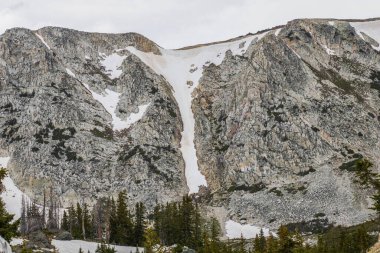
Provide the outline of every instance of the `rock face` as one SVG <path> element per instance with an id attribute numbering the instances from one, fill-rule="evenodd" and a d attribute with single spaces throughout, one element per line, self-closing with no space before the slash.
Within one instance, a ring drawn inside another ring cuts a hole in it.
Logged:
<path id="1" fill-rule="evenodd" d="M 357 223 L 365 220 L 369 213 L 367 196 L 354 181 L 349 162 L 364 156 L 379 164 L 380 138 L 380 92 L 380 54 L 358 35 L 348 22 L 320 20 L 295 20 L 275 32 L 270 32 L 241 57 L 227 54 L 222 64 L 206 68 L 197 90 L 193 107 L 196 117 L 196 143 L 201 171 L 205 174 L 212 191 L 228 194 L 226 203 L 232 217 L 262 225 L 278 226 L 279 224 L 311 219 L 320 216 L 341 224 Z"/>
<path id="2" fill-rule="evenodd" d="M 178 149 L 182 125 L 177 106 L 167 82 L 147 68 L 138 58 L 125 52 L 118 53 L 125 57 L 122 74 L 114 80 L 107 75 L 101 63 L 103 54 L 110 55 L 114 50 L 133 45 L 140 49 L 158 53 L 158 47 L 152 42 L 138 34 L 113 35 L 84 33 L 60 28 L 45 28 L 34 32 L 24 29 L 11 29 L 0 37 L 1 115 L 1 136 L 0 147 L 12 158 L 9 166 L 10 174 L 18 185 L 27 192 L 39 198 L 44 185 L 53 184 L 66 201 L 74 201 L 80 198 L 91 200 L 102 195 L 114 194 L 123 189 L 127 190 L 132 201 L 142 201 L 152 204 L 156 201 L 163 202 L 178 198 L 187 192 L 184 174 L 184 162 Z M 113 132 L 112 118 L 103 105 L 93 98 L 91 91 L 100 94 L 107 92 L 107 89 L 121 95 L 114 112 L 119 117 L 126 120 L 132 113 L 136 113 L 141 104 L 149 104 L 143 117 L 135 124 L 129 128 Z"/>
<path id="3" fill-rule="evenodd" d="M 354 160 L 365 156 L 379 165 L 380 139 L 380 67 L 379 38 L 365 32 L 366 25 L 380 31 L 380 21 L 351 23 L 337 20 L 295 20 L 282 27 L 257 35 L 249 35 L 234 40 L 180 50 L 164 50 L 139 34 L 107 34 L 87 33 L 61 28 L 48 27 L 35 31 L 24 29 L 11 29 L 0 36 L 0 155 L 12 157 L 8 167 L 15 182 L 28 193 L 39 198 L 44 185 L 53 184 L 66 202 L 81 199 L 88 201 L 126 189 L 131 202 L 144 201 L 149 207 L 158 202 L 176 200 L 188 192 L 185 175 L 186 166 L 180 147 L 184 121 L 179 109 L 182 105 L 173 89 L 179 79 L 174 77 L 185 74 L 190 77 L 182 84 L 193 91 L 192 108 L 195 133 L 194 143 L 200 171 L 206 178 L 211 198 L 207 204 L 214 208 L 224 207 L 230 218 L 273 228 L 281 224 L 323 218 L 327 223 L 354 224 L 367 220 L 371 216 L 369 196 L 371 192 L 354 183 L 351 168 Z M 185 70 L 161 71 L 174 54 L 179 59 L 195 59 Z"/>

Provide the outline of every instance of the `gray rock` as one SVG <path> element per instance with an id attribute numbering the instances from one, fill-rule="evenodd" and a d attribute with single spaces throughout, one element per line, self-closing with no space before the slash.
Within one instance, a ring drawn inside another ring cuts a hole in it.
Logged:
<path id="1" fill-rule="evenodd" d="M 57 240 L 61 240 L 65 241 L 67 240 L 71 240 L 73 239 L 71 233 L 67 231 L 62 231 L 59 233 L 58 234 L 55 239 Z"/>
<path id="2" fill-rule="evenodd" d="M 207 180 L 208 188 L 201 190 L 200 197 L 209 210 L 217 210 L 224 217 L 274 228 L 285 223 L 313 220 L 316 214 L 324 213 L 329 222 L 344 225 L 356 224 L 371 218 L 374 212 L 369 210 L 371 190 L 363 188 L 353 182 L 353 174 L 349 169 L 349 163 L 361 157 L 367 157 L 375 163 L 378 171 L 380 145 L 380 54 L 371 46 L 377 44 L 365 34 L 364 41 L 347 22 L 335 20 L 334 26 L 328 24 L 328 20 L 292 20 L 277 33 L 270 31 L 260 40 L 255 40 L 241 57 L 228 52 L 220 65 L 207 63 L 203 68 L 203 74 L 195 91 L 192 107 L 195 117 L 195 142 L 199 167 Z M 183 127 L 178 106 L 169 83 L 124 48 L 131 46 L 145 52 L 160 54 L 159 46 L 141 35 L 131 33 L 118 35 L 80 32 L 68 29 L 48 27 L 35 31 L 20 28 L 7 30 L 0 38 L 0 153 L 7 153 L 11 158 L 9 166 L 11 176 L 19 187 L 33 197 L 41 199 L 44 186 L 53 185 L 65 204 L 81 199 L 92 204 L 97 197 L 115 195 L 119 190 L 127 190 L 130 203 L 142 201 L 151 209 L 153 205 L 179 199 L 188 192 L 184 172 L 185 166 L 180 149 L 181 134 Z M 94 99 L 84 84 L 99 95 L 108 90 L 121 93 L 115 114 L 125 120 L 143 104 L 150 104 L 143 118 L 126 130 L 113 132 L 111 116 L 99 102 Z M 116 53 L 124 58 L 121 77 L 111 79 L 101 64 L 102 55 Z M 191 71 L 200 71 L 193 65 Z M 186 86 L 195 85 L 187 81 Z M 42 36 L 44 43 L 36 34 Z"/>

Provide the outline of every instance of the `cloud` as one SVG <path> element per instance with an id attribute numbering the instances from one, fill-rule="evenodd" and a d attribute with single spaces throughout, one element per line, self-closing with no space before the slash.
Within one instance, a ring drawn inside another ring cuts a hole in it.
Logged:
<path id="1" fill-rule="evenodd" d="M 335 18 L 364 18 L 380 16 L 380 2 L 371 0 L 362 0 L 359 5 L 357 0 L 318 0 L 313 1 L 297 0 L 207 0 L 102 0 L 30 0 L 26 1 L 0 0 L 0 34 L 11 27 L 26 27 L 32 29 L 36 29 L 46 26 L 59 26 L 88 31 L 119 33 L 124 32 L 137 32 L 146 36 L 162 46 L 168 48 L 175 48 L 195 44 L 226 39 L 281 24 L 296 18 L 311 18 L 315 17 L 324 18 L 330 17 Z"/>

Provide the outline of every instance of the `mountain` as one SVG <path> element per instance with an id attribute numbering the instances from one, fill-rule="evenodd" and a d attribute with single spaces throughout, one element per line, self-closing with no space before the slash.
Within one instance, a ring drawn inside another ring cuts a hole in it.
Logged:
<path id="1" fill-rule="evenodd" d="M 203 208 L 223 221 L 230 219 L 240 222 L 275 228 L 284 223 L 304 222 L 349 225 L 360 223 L 371 218 L 373 214 L 369 197 L 373 192 L 355 183 L 352 169 L 356 160 L 364 157 L 371 160 L 379 170 L 380 127 L 380 19 L 361 20 L 299 19 L 275 28 L 225 41 L 193 46 L 175 50 L 164 49 L 137 33 L 117 34 L 87 33 L 63 28 L 47 27 L 34 31 L 21 28 L 10 29 L 0 36 L 0 157 L 10 157 L 8 165 L 9 172 L 16 185 L 30 196 L 41 200 L 43 188 L 52 185 L 67 206 L 72 201 L 82 200 L 92 203 L 97 197 L 113 195 L 122 190 L 127 190 L 130 202 L 143 201 L 150 209 L 154 204 L 180 199 L 182 195 L 193 192 L 202 203 Z"/>

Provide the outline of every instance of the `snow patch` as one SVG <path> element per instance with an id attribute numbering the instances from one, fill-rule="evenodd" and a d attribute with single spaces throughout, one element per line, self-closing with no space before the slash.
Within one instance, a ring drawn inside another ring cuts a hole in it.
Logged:
<path id="1" fill-rule="evenodd" d="M 57 248 L 59 252 L 66 253 L 78 253 L 80 248 L 82 248 L 83 252 L 89 252 L 93 253 L 95 252 L 98 245 L 98 243 L 94 242 L 90 242 L 79 240 L 64 241 L 58 240 L 52 240 L 52 245 L 53 245 Z M 137 249 L 136 247 L 110 245 L 110 246 L 115 248 L 116 252 L 121 253 L 129 253 L 140 252 L 144 252 L 144 249 L 142 248 Z"/>
<path id="2" fill-rule="evenodd" d="M 146 111 L 150 104 L 150 103 L 139 106 L 139 110 L 138 113 L 132 113 L 126 120 L 122 120 L 121 118 L 116 115 L 116 109 L 119 102 L 121 93 L 116 92 L 105 88 L 104 94 L 99 94 L 90 89 L 90 88 L 87 84 L 83 83 L 83 84 L 91 93 L 94 98 L 95 99 L 100 102 L 107 112 L 111 114 L 112 120 L 113 130 L 118 131 L 128 128 L 133 124 L 140 120 L 144 115 Z"/>
<path id="3" fill-rule="evenodd" d="M 42 42 L 50 51 L 51 49 L 49 45 L 48 45 L 42 36 L 37 33 L 34 34 L 42 41 Z"/>
<path id="4" fill-rule="evenodd" d="M 77 77 L 75 75 L 70 69 L 66 68 L 66 72 L 71 76 L 75 78 Z"/>
<path id="5" fill-rule="evenodd" d="M 283 28 L 280 28 L 275 31 L 275 36 L 278 36 L 280 32 L 282 29 Z"/>
<path id="6" fill-rule="evenodd" d="M 245 52 L 252 43 L 255 43 L 265 36 L 266 32 L 262 34 L 250 36 L 240 40 L 190 49 L 186 50 L 172 50 L 160 49 L 162 55 L 157 55 L 140 51 L 133 47 L 128 47 L 125 49 L 134 54 L 159 75 L 163 75 L 167 81 L 171 84 L 174 92 L 174 96 L 179 106 L 184 128 L 182 133 L 181 146 L 181 150 L 186 166 L 185 172 L 188 186 L 191 193 L 196 193 L 201 185 L 207 186 L 206 180 L 199 170 L 194 142 L 194 128 L 195 122 L 193 113 L 191 108 L 193 96 L 192 93 L 197 86 L 202 75 L 203 67 L 212 63 L 218 65 L 222 62 L 227 51 L 231 51 L 233 55 L 240 55 Z M 192 82 L 192 86 L 187 84 Z"/>
<path id="7" fill-rule="evenodd" d="M 1 193 L 0 197 L 1 197 L 5 204 L 6 210 L 10 213 L 15 215 L 14 219 L 18 219 L 21 215 L 21 207 L 22 199 L 23 195 L 27 201 L 29 198 L 20 190 L 18 188 L 14 183 L 12 179 L 8 176 L 4 178 L 3 182 L 4 188 L 5 186 L 5 191 Z M 7 168 L 7 165 L 10 159 L 10 157 L 0 157 L 0 167 Z"/>
<path id="8" fill-rule="evenodd" d="M 105 73 L 112 79 L 119 78 L 122 73 L 121 66 L 126 56 L 122 56 L 116 53 L 114 53 L 110 55 L 107 56 L 107 55 L 103 53 L 99 53 L 101 66 L 102 65 L 105 69 Z"/>
<path id="9" fill-rule="evenodd" d="M 260 230 L 261 228 L 256 226 L 250 225 L 249 224 L 243 225 L 234 221 L 230 220 L 229 220 L 225 223 L 226 235 L 229 239 L 241 238 L 242 237 L 246 239 L 250 239 L 255 237 L 255 236 L 260 234 Z M 262 227 L 264 235 L 265 236 L 269 236 L 269 229 L 263 228 Z"/>
<path id="10" fill-rule="evenodd" d="M 331 26 L 335 26 L 335 22 L 334 21 L 330 21 L 327 23 Z"/>
<path id="11" fill-rule="evenodd" d="M 332 55 L 336 55 L 336 52 L 333 50 L 327 47 L 327 45 L 322 45 L 322 46 L 325 50 L 327 53 L 327 54 Z"/>
<path id="12" fill-rule="evenodd" d="M 11 248 L 9 244 L 4 238 L 0 236 L 0 252 L 5 253 L 12 253 L 12 252 Z"/>
<path id="13" fill-rule="evenodd" d="M 376 41 L 379 45 L 379 46 L 372 46 L 374 49 L 380 51 L 380 19 L 376 21 L 360 22 L 351 22 L 350 25 L 355 28 L 356 33 L 364 40 L 365 40 L 361 32 L 363 32 L 370 37 Z"/>

